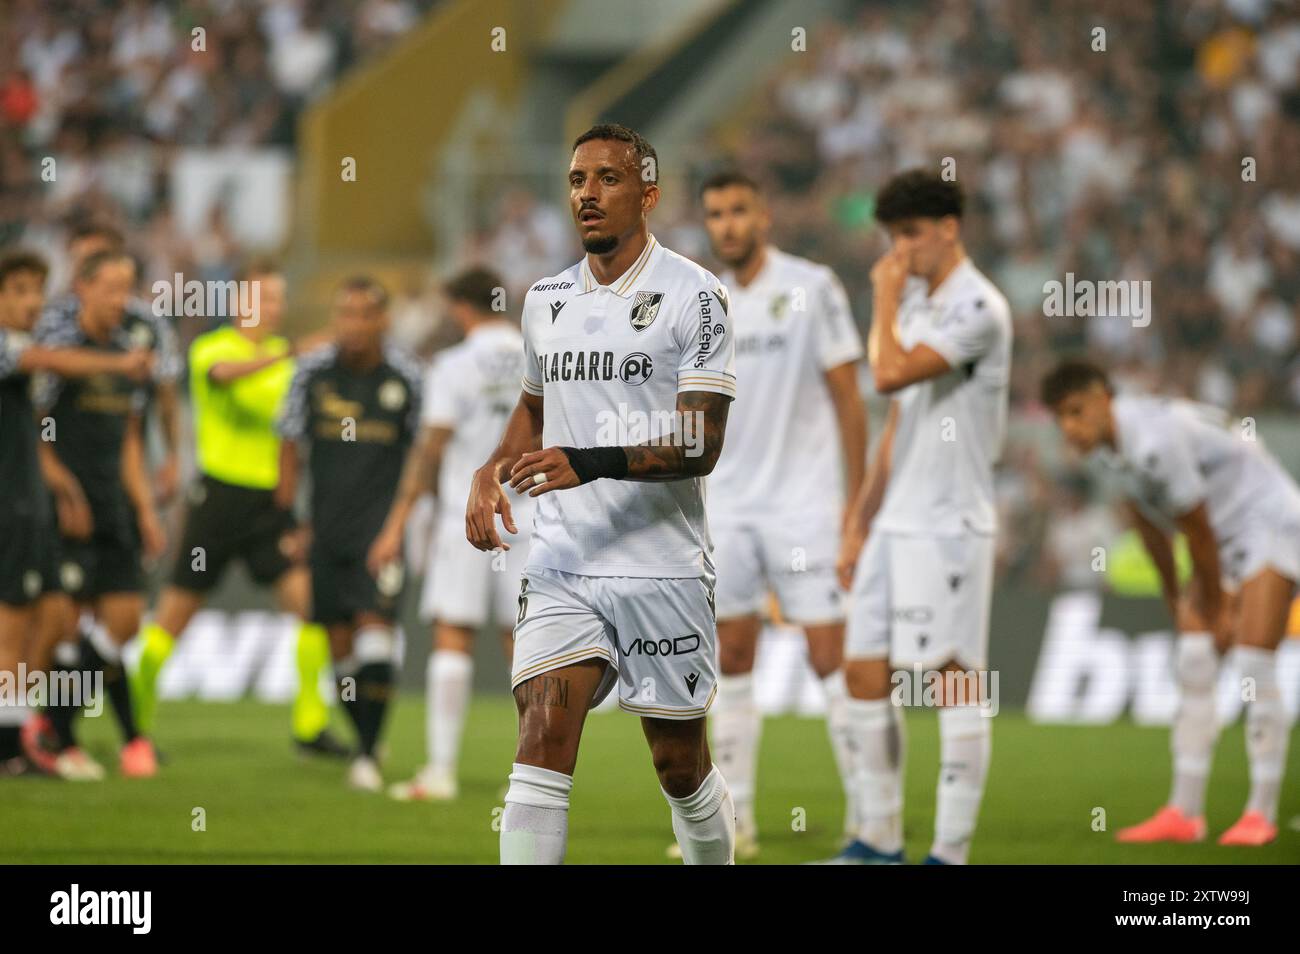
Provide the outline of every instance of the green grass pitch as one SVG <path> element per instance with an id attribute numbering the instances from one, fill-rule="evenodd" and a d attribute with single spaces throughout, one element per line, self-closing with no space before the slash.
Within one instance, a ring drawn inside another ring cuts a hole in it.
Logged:
<path id="1" fill-rule="evenodd" d="M 512 701 L 500 695 L 475 700 L 464 746 L 461 798 L 450 804 L 405 804 L 345 789 L 343 762 L 300 759 L 289 750 L 287 708 L 253 703 L 163 703 L 157 740 L 171 759 L 155 780 L 129 781 L 115 777 L 115 727 L 110 716 L 82 722 L 83 742 L 111 771 L 105 783 L 73 785 L 42 779 L 0 780 L 0 862 L 20 863 L 495 863 L 498 850 L 494 823 L 512 756 L 515 726 Z M 1241 725 L 1228 728 L 1217 750 L 1209 802 L 1210 842 L 1191 846 L 1123 846 L 1113 843 L 1113 831 L 1154 811 L 1168 792 L 1168 730 L 1124 723 L 1103 727 L 1044 727 L 1008 711 L 995 720 L 992 772 L 972 856 L 972 863 L 1300 863 L 1300 834 L 1290 821 L 1300 813 L 1300 746 L 1293 744 L 1278 841 L 1264 849 L 1221 849 L 1211 840 L 1239 815 L 1248 786 Z M 656 784 L 636 718 L 615 711 L 590 717 L 576 775 L 569 833 L 569 863 L 662 864 L 671 832 L 668 811 Z M 764 723 L 759 786 L 760 863 L 797 863 L 833 854 L 839 840 L 842 802 L 823 722 L 784 716 Z M 920 861 L 929 846 L 937 768 L 937 721 L 932 712 L 908 712 L 907 855 Z M 389 726 L 385 775 L 390 782 L 406 777 L 421 762 L 424 709 L 416 697 L 398 703 Z M 1093 830 L 1095 809 L 1104 809 L 1107 831 Z M 203 809 L 206 831 L 193 831 L 195 808 Z"/>

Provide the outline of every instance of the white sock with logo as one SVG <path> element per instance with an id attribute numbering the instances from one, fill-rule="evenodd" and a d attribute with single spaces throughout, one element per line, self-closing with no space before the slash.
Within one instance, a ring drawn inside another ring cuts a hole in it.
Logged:
<path id="1" fill-rule="evenodd" d="M 1275 655 L 1273 651 L 1249 646 L 1238 646 L 1235 651 L 1244 688 L 1248 679 L 1253 681 L 1254 699 L 1247 704 L 1246 732 L 1251 784 L 1246 810 L 1260 812 L 1271 823 L 1275 823 L 1287 753 L 1289 727 L 1277 680 Z"/>
<path id="2" fill-rule="evenodd" d="M 514 762 L 501 820 L 500 837 L 500 859 L 502 865 L 558 865 L 563 863 L 567 844 L 567 817 L 570 794 L 573 782 L 572 776 L 531 765 Z"/>
<path id="3" fill-rule="evenodd" d="M 754 700 L 754 680 L 752 672 L 739 675 L 718 675 L 717 694 L 710 712 L 711 745 L 715 765 L 723 775 L 735 807 L 737 829 L 752 833 L 756 826 L 754 812 L 756 764 L 761 732 L 761 715 Z"/>
<path id="4" fill-rule="evenodd" d="M 935 836 L 931 850 L 932 855 L 950 864 L 965 864 L 979 811 L 991 754 L 991 718 L 986 717 L 979 705 L 940 707 L 939 717 L 941 760 L 937 797 Z"/>
<path id="5" fill-rule="evenodd" d="M 854 776 L 857 768 L 854 763 L 851 731 L 848 719 L 847 705 L 848 697 L 844 673 L 841 668 L 821 680 L 826 702 L 826 719 L 832 750 L 840 777 L 845 799 L 844 831 L 851 836 L 857 830 L 857 817 L 854 793 Z"/>
<path id="6" fill-rule="evenodd" d="M 905 736 L 901 712 L 889 698 L 870 700 L 848 698 L 845 704 L 848 725 L 859 754 L 855 777 L 855 803 L 858 820 L 857 839 L 882 853 L 893 853 L 902 849 L 903 770 L 905 761 Z"/>
<path id="7" fill-rule="evenodd" d="M 1191 819 L 1204 815 L 1205 793 L 1211 766 L 1212 755 L 1218 732 L 1214 693 L 1218 668 L 1218 657 L 1212 635 L 1205 633 L 1187 633 L 1178 638 L 1176 648 L 1176 667 L 1180 696 L 1171 734 L 1174 775 L 1169 803 Z"/>
<path id="8" fill-rule="evenodd" d="M 680 798 L 664 793 L 672 812 L 672 825 L 685 865 L 729 865 L 734 863 L 735 811 L 726 780 L 715 764 L 698 789 L 693 794 Z"/>
<path id="9" fill-rule="evenodd" d="M 430 657 L 427 669 L 426 727 L 429 767 L 434 775 L 445 778 L 456 778 L 459 752 L 471 694 L 474 663 L 471 656 L 463 652 L 447 650 L 435 650 Z"/>

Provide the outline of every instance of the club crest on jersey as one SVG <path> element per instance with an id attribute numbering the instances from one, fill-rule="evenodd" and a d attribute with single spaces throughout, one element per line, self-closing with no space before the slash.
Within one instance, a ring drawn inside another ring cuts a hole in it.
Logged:
<path id="1" fill-rule="evenodd" d="M 643 330 L 652 324 L 656 317 L 664 296 L 662 292 L 637 292 L 629 316 L 630 323 L 634 330 L 639 331 Z"/>
<path id="2" fill-rule="evenodd" d="M 148 348 L 153 346 L 154 342 L 154 338 L 152 330 L 145 323 L 137 323 L 130 328 L 129 335 L 130 344 L 134 348 Z"/>
<path id="3" fill-rule="evenodd" d="M 406 398 L 406 389 L 398 380 L 390 379 L 382 384 L 378 391 L 378 399 L 380 404 L 385 410 L 394 411 L 402 406 Z"/>

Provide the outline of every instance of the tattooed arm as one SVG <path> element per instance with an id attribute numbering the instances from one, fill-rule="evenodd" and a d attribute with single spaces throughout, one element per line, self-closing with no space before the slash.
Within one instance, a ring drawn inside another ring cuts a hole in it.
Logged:
<path id="1" fill-rule="evenodd" d="M 677 395 L 677 427 L 672 434 L 653 438 L 651 443 L 620 447 L 580 449 L 552 447 L 522 455 L 510 471 L 511 486 L 517 491 L 535 497 L 552 491 L 576 487 L 598 477 L 650 482 L 682 480 L 706 476 L 714 469 L 722 449 L 731 397 L 719 393 L 703 391 L 683 391 Z M 537 485 L 534 474 L 545 474 L 546 481 Z"/>

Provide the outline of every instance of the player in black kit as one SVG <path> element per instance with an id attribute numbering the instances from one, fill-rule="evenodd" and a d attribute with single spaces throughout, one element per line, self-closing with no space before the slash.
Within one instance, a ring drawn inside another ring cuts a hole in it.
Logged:
<path id="1" fill-rule="evenodd" d="M 277 503 L 290 508 L 296 496 L 301 444 L 310 445 L 311 504 L 310 509 L 313 618 L 328 630 L 343 707 L 356 727 L 360 749 L 349 770 L 349 783 L 356 788 L 378 792 L 383 785 L 374 754 L 394 681 L 394 622 L 403 585 L 402 544 L 404 525 L 413 505 L 426 483 L 415 446 L 419 432 L 420 370 L 414 359 L 385 341 L 388 319 L 386 291 L 372 279 L 361 277 L 343 282 L 334 301 L 335 342 L 300 359 L 280 424 L 283 439 Z"/>
<path id="2" fill-rule="evenodd" d="M 44 287 L 48 269 L 43 259 L 30 252 L 15 250 L 0 256 L 0 487 L 5 488 L 0 495 L 0 673 L 13 675 L 20 697 L 0 699 L 0 776 L 20 774 L 31 766 L 20 754 L 20 727 L 29 715 L 25 689 L 32 674 L 47 668 L 46 654 L 56 638 L 63 597 L 59 590 L 57 533 L 53 504 L 41 476 L 38 448 L 42 435 L 31 397 L 31 373 L 44 372 L 67 378 L 115 375 L 141 381 L 151 373 L 154 358 L 145 350 L 114 352 L 83 348 L 51 348 L 36 343 L 31 336 L 44 302 Z M 75 749 L 60 759 L 52 756 L 38 766 L 70 779 L 97 778 L 96 766 Z M 18 678 L 22 665 L 29 677 Z"/>

